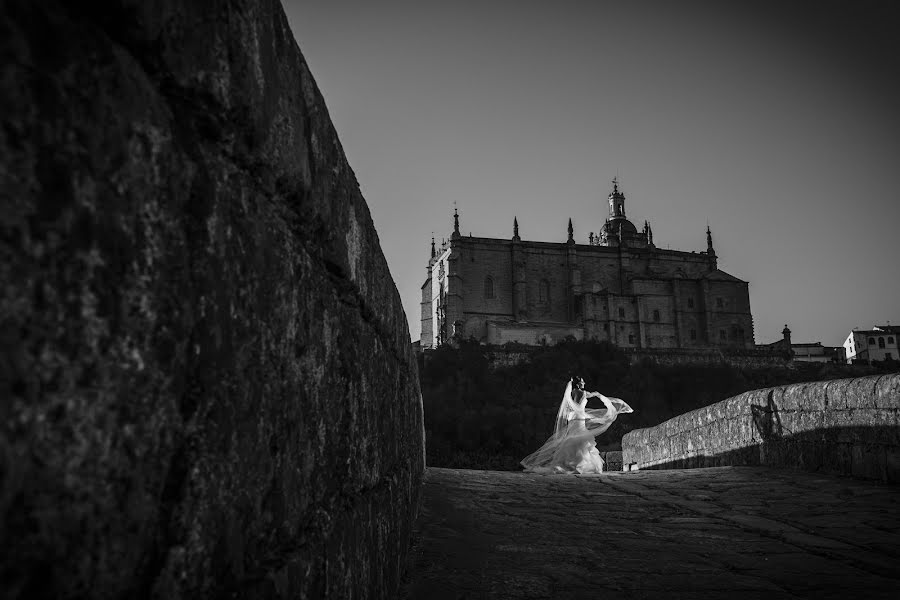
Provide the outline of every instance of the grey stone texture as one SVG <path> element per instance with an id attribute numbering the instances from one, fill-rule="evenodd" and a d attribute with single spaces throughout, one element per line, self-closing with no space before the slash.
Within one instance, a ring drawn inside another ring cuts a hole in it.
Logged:
<path id="1" fill-rule="evenodd" d="M 714 404 L 680 415 L 657 426 L 633 431 L 623 436 L 622 447 L 624 469 L 674 468 L 728 465 L 764 465 L 794 467 L 831 472 L 894 482 L 900 481 L 900 373 L 796 384 L 750 391 Z"/>
<path id="2" fill-rule="evenodd" d="M 900 594 L 900 488 L 857 479 L 764 467 L 722 467 L 701 469 L 548 476 L 519 473 L 428 468 L 421 512 L 415 528 L 415 544 L 401 597 L 408 600 L 481 599 L 734 599 L 894 599 Z"/>
<path id="3" fill-rule="evenodd" d="M 755 369 L 778 367 L 791 368 L 796 364 L 782 353 L 760 348 L 690 349 L 677 348 L 659 349 L 627 349 L 622 349 L 632 364 L 647 360 L 659 364 L 676 366 L 689 365 L 729 365 L 734 367 Z M 486 355 L 492 369 L 508 368 L 527 361 L 536 352 L 541 352 L 542 348 L 531 348 L 520 345 L 512 346 L 493 346 L 486 350 Z"/>
<path id="4" fill-rule="evenodd" d="M 424 466 L 422 403 L 406 320 L 366 204 L 278 0 L 110 0 L 96 3 L 10 0 L 0 3 L 0 232 L 0 333 L 2 337 L 0 467 L 0 578 L 5 598 L 243 598 L 394 597 L 417 506 Z"/>

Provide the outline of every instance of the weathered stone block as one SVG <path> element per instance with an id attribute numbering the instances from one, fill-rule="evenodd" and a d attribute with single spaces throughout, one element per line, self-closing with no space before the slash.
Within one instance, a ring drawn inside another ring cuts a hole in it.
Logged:
<path id="1" fill-rule="evenodd" d="M 777 411 L 782 410 L 787 408 L 784 404 L 785 387 L 776 387 L 774 388 L 768 388 L 766 395 L 768 405 Z"/>
<path id="2" fill-rule="evenodd" d="M 831 408 L 825 412 L 823 420 L 823 427 L 830 430 L 843 428 L 852 425 L 852 410 L 847 408 Z"/>
<path id="3" fill-rule="evenodd" d="M 759 404 L 750 393 L 746 392 L 735 397 L 726 400 L 722 403 L 728 418 L 735 418 L 745 413 L 750 405 Z"/>
<path id="4" fill-rule="evenodd" d="M 742 446 L 762 441 L 762 435 L 753 416 L 749 412 L 741 415 L 737 415 L 733 421 L 736 427 L 734 439 L 734 443 Z"/>
<path id="5" fill-rule="evenodd" d="M 825 390 L 827 407 L 829 411 L 834 410 L 839 410 L 847 408 L 847 403 L 846 398 L 848 394 L 848 390 L 852 384 L 853 379 L 839 379 L 827 382 Z"/>
<path id="6" fill-rule="evenodd" d="M 601 457 L 604 462 L 604 471 L 623 471 L 623 453 L 620 451 L 611 451 L 609 452 L 601 453 Z"/>
<path id="7" fill-rule="evenodd" d="M 796 412 L 795 419 L 792 423 L 796 426 L 790 430 L 795 434 L 807 432 L 812 432 L 820 430 L 825 427 L 825 417 L 828 412 L 820 409 L 808 409 Z"/>
<path id="8" fill-rule="evenodd" d="M 757 390 L 751 390 L 743 393 L 739 397 L 744 404 L 756 405 L 764 407 L 768 405 L 769 401 L 769 389 L 759 389 Z M 740 408 L 743 412 L 743 407 Z"/>
<path id="9" fill-rule="evenodd" d="M 880 378 L 876 376 L 861 378 L 851 380 L 845 392 L 845 400 L 847 408 L 876 408 L 875 389 L 876 384 Z"/>
<path id="10" fill-rule="evenodd" d="M 811 410 L 823 411 L 828 409 L 828 403 L 827 392 L 828 382 L 815 382 L 810 384 L 807 393 L 807 407 Z"/>
<path id="11" fill-rule="evenodd" d="M 804 393 L 805 391 L 802 384 L 798 385 L 790 385 L 782 387 L 782 408 L 785 410 L 799 410 L 802 408 L 804 401 Z"/>
<path id="12" fill-rule="evenodd" d="M 876 383 L 875 388 L 875 406 L 879 408 L 892 409 L 900 409 L 900 374 L 888 374 L 880 377 Z"/>
<path id="13" fill-rule="evenodd" d="M 11 468 L 4 481 L 4 589 L 19 597 L 160 598 L 227 597 L 253 589 L 253 597 L 393 597 L 424 468 L 421 397 L 405 317 L 369 214 L 313 79 L 276 0 L 232 1 L 116 0 L 100 3 L 11 0 L 0 4 L 0 53 L 4 58 L 0 105 L 0 194 L 5 235 L 0 239 L 4 349 L 9 351 L 2 380 L 7 425 L 0 435 Z"/>

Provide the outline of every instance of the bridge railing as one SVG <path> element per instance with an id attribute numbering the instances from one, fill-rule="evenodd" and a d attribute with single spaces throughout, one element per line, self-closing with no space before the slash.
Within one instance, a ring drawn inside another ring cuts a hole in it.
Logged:
<path id="1" fill-rule="evenodd" d="M 734 465 L 763 465 L 825 471 L 893 482 L 900 482 L 900 373 L 857 378 L 795 384 L 749 391 L 722 401 L 678 416 L 654 427 L 630 431 L 622 440 L 623 470 L 681 468 Z"/>

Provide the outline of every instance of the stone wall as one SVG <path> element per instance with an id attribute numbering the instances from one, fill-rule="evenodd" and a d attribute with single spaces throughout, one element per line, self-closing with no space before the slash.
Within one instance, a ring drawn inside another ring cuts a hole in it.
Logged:
<path id="1" fill-rule="evenodd" d="M 624 469 L 682 468 L 730 465 L 764 465 L 819 470 L 895 482 L 900 481 L 900 373 L 799 384 L 749 391 L 721 402 L 680 415 L 655 427 L 631 431 L 622 438 Z"/>
<path id="2" fill-rule="evenodd" d="M 623 467 L 622 458 L 622 451 L 607 451 L 605 452 L 601 451 L 600 455 L 604 463 L 604 471 L 608 472 L 621 471 Z"/>
<path id="3" fill-rule="evenodd" d="M 739 368 L 761 368 L 778 367 L 793 368 L 793 361 L 780 352 L 767 349 L 707 349 L 675 348 L 657 349 L 649 348 L 635 349 L 623 348 L 632 363 L 637 363 L 643 360 L 649 360 L 658 364 L 671 365 L 718 365 L 725 364 Z"/>
<path id="4" fill-rule="evenodd" d="M 674 348 L 662 349 L 635 349 L 623 348 L 622 350 L 633 364 L 646 360 L 665 365 L 707 365 L 712 366 L 725 364 L 739 368 L 767 368 L 778 367 L 793 368 L 793 363 L 782 354 L 760 349 L 678 349 Z M 490 346 L 487 355 L 492 369 L 505 368 L 530 360 L 534 353 L 542 351 L 541 347 L 527 346 L 516 344 L 509 347 L 498 345 Z"/>
<path id="5" fill-rule="evenodd" d="M 512 322 L 488 322 L 486 326 L 487 332 L 486 340 L 489 345 L 499 347 L 509 343 L 520 345 L 536 346 L 543 345 L 554 345 L 570 338 L 581 340 L 583 336 L 583 329 L 575 327 L 562 325 L 541 323 L 531 323 L 524 325 Z"/>
<path id="6" fill-rule="evenodd" d="M 0 4 L 0 53 L 4 62 L 0 97 L 0 281 L 2 424 L 0 432 L 0 573 L 5 598 L 243 598 L 394 597 L 424 470 L 422 404 L 406 320 L 368 211 L 312 77 L 276 0 L 109 0 L 97 3 L 12 0 Z"/>

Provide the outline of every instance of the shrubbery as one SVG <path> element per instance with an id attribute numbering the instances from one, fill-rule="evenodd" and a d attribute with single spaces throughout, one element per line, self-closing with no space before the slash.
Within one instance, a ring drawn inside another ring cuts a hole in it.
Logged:
<path id="1" fill-rule="evenodd" d="M 862 376 L 877 372 L 875 367 L 796 363 L 794 368 L 738 368 L 727 365 L 668 366 L 647 360 L 633 365 L 619 349 L 607 343 L 569 341 L 558 345 L 529 349 L 526 362 L 509 367 L 491 368 L 488 348 L 472 342 L 461 343 L 458 348 L 444 347 L 428 353 L 420 373 L 425 413 L 427 461 L 430 466 L 479 469 L 519 470 L 518 461 L 538 448 L 549 437 L 566 382 L 574 373 L 583 376 L 589 389 L 626 400 L 636 412 L 622 416 L 596 441 L 600 450 L 620 449 L 622 435 L 633 429 L 655 425 L 674 416 L 721 400 L 748 390 L 799 382 Z M 589 400 L 588 407 L 602 406 L 597 400 Z"/>

